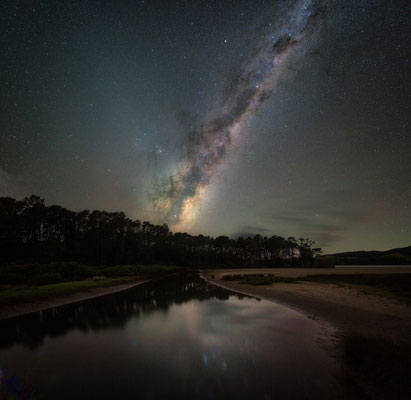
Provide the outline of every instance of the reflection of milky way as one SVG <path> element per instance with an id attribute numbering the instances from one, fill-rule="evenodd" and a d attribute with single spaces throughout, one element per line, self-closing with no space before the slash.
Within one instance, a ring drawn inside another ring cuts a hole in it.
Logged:
<path id="1" fill-rule="evenodd" d="M 284 71 L 290 58 L 316 30 L 325 17 L 326 8 L 321 1 L 308 1 L 297 1 L 284 13 L 262 27 L 258 36 L 261 40 L 254 49 L 248 50 L 244 62 L 239 66 L 226 88 L 224 98 L 218 108 L 207 121 L 203 121 L 201 127 L 190 133 L 187 139 L 187 150 L 184 160 L 180 162 L 174 173 L 160 185 L 156 185 L 152 201 L 157 220 L 169 222 L 176 229 L 183 229 L 194 215 L 196 207 L 203 196 L 218 168 L 224 161 L 231 148 L 233 143 L 242 132 L 246 121 L 270 95 L 280 74 Z"/>

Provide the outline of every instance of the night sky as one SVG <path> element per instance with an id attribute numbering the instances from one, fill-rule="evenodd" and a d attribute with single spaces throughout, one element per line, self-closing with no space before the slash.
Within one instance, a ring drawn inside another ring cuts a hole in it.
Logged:
<path id="1" fill-rule="evenodd" d="M 411 31 L 409 2 L 400 0 L 288 1 L 237 0 L 233 1 L 84 1 L 12 1 L 0 2 L 0 194 L 20 199 L 33 193 L 46 199 L 46 205 L 58 204 L 74 210 L 99 209 L 124 212 L 132 218 L 167 224 L 175 231 L 213 235 L 280 235 L 312 238 L 327 252 L 398 247 L 411 245 L 411 182 L 410 81 Z"/>

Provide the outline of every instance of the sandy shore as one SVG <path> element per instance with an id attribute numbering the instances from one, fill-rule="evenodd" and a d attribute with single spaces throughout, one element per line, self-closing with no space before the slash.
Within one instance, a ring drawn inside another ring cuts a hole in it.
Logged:
<path id="1" fill-rule="evenodd" d="M 21 303 L 0 308 L 0 320 L 12 317 L 42 310 L 67 304 L 85 300 L 128 289 L 130 288 L 144 283 L 150 281 L 149 279 L 113 285 L 110 286 L 93 288 L 69 294 L 57 296 L 51 298 L 28 303 Z"/>
<path id="2" fill-rule="evenodd" d="M 375 267 L 337 267 L 333 269 L 282 268 L 270 269 L 259 268 L 247 269 L 202 270 L 202 275 L 208 280 L 225 288 L 280 303 L 298 311 L 310 318 L 315 320 L 322 326 L 332 325 L 339 333 L 356 332 L 362 334 L 377 336 L 392 340 L 398 343 L 411 344 L 411 305 L 397 300 L 365 294 L 353 289 L 334 285 L 312 282 L 302 282 L 298 284 L 288 283 L 276 283 L 265 286 L 253 286 L 241 283 L 221 280 L 224 275 L 264 273 L 287 277 L 300 277 L 315 274 L 336 274 L 373 273 L 377 274 L 398 273 L 411 273 L 411 267 L 391 267 L 387 268 Z"/>

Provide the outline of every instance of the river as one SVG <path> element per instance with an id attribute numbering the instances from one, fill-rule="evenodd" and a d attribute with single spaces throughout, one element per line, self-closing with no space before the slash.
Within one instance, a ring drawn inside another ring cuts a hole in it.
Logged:
<path id="1" fill-rule="evenodd" d="M 207 283 L 195 274 L 167 278 L 104 296 L 0 321 L 0 398 L 89 399 L 328 399 L 343 398 L 338 365 L 317 343 L 321 333 L 319 326 L 312 320 L 282 305 L 242 295 Z"/>

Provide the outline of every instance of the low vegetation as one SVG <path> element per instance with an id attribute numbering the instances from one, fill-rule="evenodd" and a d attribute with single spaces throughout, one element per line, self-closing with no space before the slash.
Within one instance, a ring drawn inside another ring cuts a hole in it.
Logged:
<path id="1" fill-rule="evenodd" d="M 36 263 L 24 264 L 11 264 L 4 266 L 0 266 L 0 281 L 1 285 L 45 285 L 64 282 L 82 280 L 89 278 L 96 280 L 100 278 L 127 277 L 143 274 L 148 274 L 170 272 L 181 270 L 182 267 L 153 265 L 128 265 L 106 266 L 89 266 L 74 262 L 53 262 L 55 263 L 41 264 Z"/>
<path id="2" fill-rule="evenodd" d="M 411 274 L 327 274 L 309 275 L 305 277 L 300 277 L 294 278 L 277 276 L 273 274 L 244 274 L 224 275 L 221 280 L 229 281 L 233 281 L 245 284 L 254 285 L 270 285 L 276 283 L 298 283 L 304 281 L 308 281 L 348 287 L 358 290 L 365 294 L 376 295 L 411 302 Z"/>
<path id="3" fill-rule="evenodd" d="M 45 264 L 13 264 L 0 267 L 0 305 L 4 305 L 41 300 L 61 295 L 65 295 L 100 287 L 106 287 L 162 275 L 183 270 L 181 267 L 153 265 L 130 265 L 108 266 L 88 266 L 74 262 L 57 262 Z"/>
<path id="4" fill-rule="evenodd" d="M 262 285 L 269 285 L 273 283 L 298 283 L 298 280 L 292 278 L 276 276 L 272 274 L 236 274 L 234 275 L 226 275 L 221 279 L 228 281 L 236 281 L 241 283 L 255 286 Z"/>
<path id="5" fill-rule="evenodd" d="M 50 284 L 38 286 L 3 286 L 0 290 L 0 306 L 5 305 L 42 300 L 62 295 L 67 295 L 101 287 L 106 287 L 129 282 L 133 279 L 127 278 L 103 278 L 101 279 L 92 279 L 66 282 Z"/>

